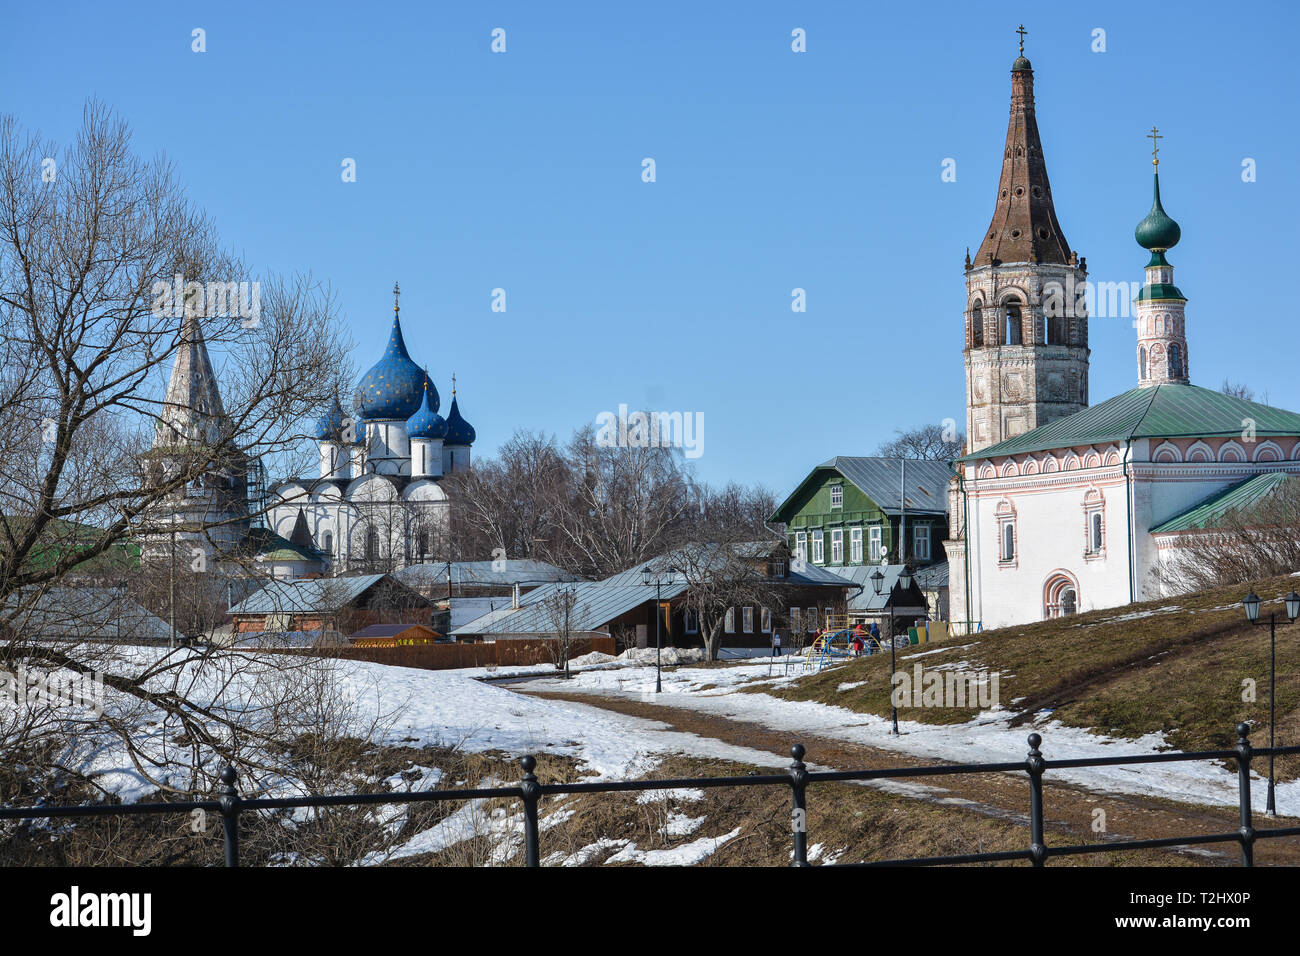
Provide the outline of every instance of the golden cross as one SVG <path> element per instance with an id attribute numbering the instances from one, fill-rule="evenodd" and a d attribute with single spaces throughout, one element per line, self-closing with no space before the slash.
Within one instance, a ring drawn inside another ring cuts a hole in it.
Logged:
<path id="1" fill-rule="evenodd" d="M 394 310 L 395 314 L 400 312 L 399 298 L 400 294 L 400 289 L 398 284 L 396 281 L 393 289 L 394 297 Z"/>
<path id="2" fill-rule="evenodd" d="M 1158 140 L 1164 137 L 1159 134 L 1157 127 L 1153 126 L 1150 133 L 1146 135 L 1153 140 L 1153 165 L 1158 166 Z"/>
<path id="3" fill-rule="evenodd" d="M 1019 51 L 1022 56 L 1024 52 L 1024 37 L 1027 32 L 1021 23 L 1016 31 L 1019 35 L 1020 38 L 1019 43 Z"/>
<path id="4" fill-rule="evenodd" d="M 456 376 L 454 371 L 452 375 L 453 391 L 453 399 L 456 395 Z"/>

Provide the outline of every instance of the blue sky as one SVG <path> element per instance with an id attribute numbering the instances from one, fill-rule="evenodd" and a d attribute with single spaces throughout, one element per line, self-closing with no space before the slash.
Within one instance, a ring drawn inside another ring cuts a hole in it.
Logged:
<path id="1" fill-rule="evenodd" d="M 1139 281 L 1145 257 L 1131 233 L 1150 205 L 1149 126 L 1162 128 L 1162 199 L 1184 234 L 1170 258 L 1187 297 L 1191 380 L 1215 388 L 1228 376 L 1269 392 L 1271 404 L 1300 410 L 1292 294 L 1300 194 L 1293 48 L 1298 17 L 1292 5 L 972 4 L 749 3 L 729 4 L 132 3 L 12 6 L 0 42 L 0 108 L 57 140 L 71 135 L 88 95 L 112 104 L 133 126 L 139 152 L 165 152 L 229 244 L 258 268 L 311 271 L 336 291 L 364 371 L 385 346 L 394 279 L 400 279 L 407 344 L 447 397 L 456 371 L 465 415 L 478 429 L 477 454 L 488 454 L 517 427 L 567 434 L 621 403 L 704 414 L 700 477 L 792 488 L 813 464 L 837 454 L 868 454 L 896 428 L 963 416 L 962 254 L 978 242 L 993 210 L 1019 22 L 1035 69 L 1038 116 L 1060 223 L 1096 281 Z M 1095 403 L 1135 385 L 1134 333 L 1129 318 L 1092 320 L 1091 399 Z M 806 289 L 807 313 L 790 312 L 792 288 Z M 507 53 L 491 53 L 491 30 L 506 29 Z M 791 52 L 793 28 L 807 30 L 807 53 Z M 340 181 L 343 158 L 356 159 L 357 182 Z M 655 158 L 657 182 L 641 182 L 643 157 Z M 207 53 L 191 52 L 193 28 L 206 30 Z M 506 313 L 491 312 L 492 289 L 506 289 Z M 1256 160 L 1257 182 L 1242 182 L 1242 159 Z M 956 182 L 940 180 L 944 159 L 956 160 Z M 1106 52 L 1091 51 L 1095 28 L 1106 30 Z"/>

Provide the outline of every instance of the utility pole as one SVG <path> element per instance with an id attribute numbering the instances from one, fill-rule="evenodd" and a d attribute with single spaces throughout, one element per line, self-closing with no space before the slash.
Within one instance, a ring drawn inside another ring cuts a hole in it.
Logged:
<path id="1" fill-rule="evenodd" d="M 170 560 L 169 564 L 170 570 L 169 576 L 170 580 L 169 617 L 170 630 L 169 635 L 169 649 L 174 651 L 176 638 L 176 558 L 175 549 L 176 543 L 174 521 L 174 517 L 169 529 L 170 541 Z"/>

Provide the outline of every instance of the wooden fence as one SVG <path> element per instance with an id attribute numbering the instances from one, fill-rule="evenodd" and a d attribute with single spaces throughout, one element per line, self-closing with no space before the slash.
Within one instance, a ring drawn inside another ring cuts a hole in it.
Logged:
<path id="1" fill-rule="evenodd" d="M 446 669 L 476 667 L 545 665 L 553 666 L 561 659 L 557 640 L 535 639 L 510 639 L 487 643 L 444 643 L 390 647 L 334 647 L 311 649 L 277 649 L 271 652 L 317 655 L 423 669 Z M 617 653 L 614 638 L 605 636 L 583 637 L 570 640 L 570 659 L 592 652 L 597 652 L 613 655 Z"/>

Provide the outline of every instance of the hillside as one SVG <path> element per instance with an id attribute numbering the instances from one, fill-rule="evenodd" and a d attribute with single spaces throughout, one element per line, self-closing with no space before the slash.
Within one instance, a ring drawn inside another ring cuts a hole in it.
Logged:
<path id="1" fill-rule="evenodd" d="M 1185 750 L 1230 747 L 1236 722 L 1250 722 L 1255 746 L 1267 745 L 1269 656 L 1269 629 L 1266 623 L 1251 628 L 1239 601 L 1250 588 L 1240 585 L 1016 627 L 997 629 L 899 652 L 899 667 L 986 669 L 1000 674 L 1000 704 L 1014 713 L 1013 726 L 1048 712 L 1061 723 L 1127 739 L 1161 732 L 1172 746 Z M 889 714 L 889 656 L 884 654 L 849 662 L 763 692 L 789 700 L 814 700 L 880 716 Z M 1289 625 L 1281 599 L 1299 580 L 1286 575 L 1253 585 L 1264 602 L 1260 616 L 1277 613 L 1277 743 L 1300 743 L 1300 623 Z M 978 711 L 970 708 L 911 707 L 900 710 L 900 718 L 932 724 L 969 721 Z M 1278 760 L 1279 780 L 1300 777 L 1300 759 Z M 1255 701 L 1243 701 L 1243 681 L 1255 681 Z"/>

